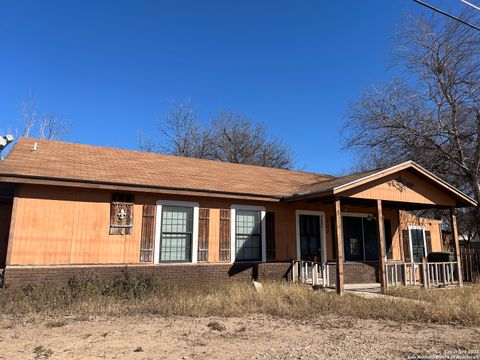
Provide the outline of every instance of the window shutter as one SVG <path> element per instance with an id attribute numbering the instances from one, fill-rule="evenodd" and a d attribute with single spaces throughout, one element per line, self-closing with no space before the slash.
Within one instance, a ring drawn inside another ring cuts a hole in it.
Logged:
<path id="1" fill-rule="evenodd" d="M 429 231 L 425 231 L 425 237 L 427 249 L 427 255 L 432 252 L 432 245 L 431 232 Z"/>
<path id="2" fill-rule="evenodd" d="M 404 251 L 404 261 L 407 262 L 411 261 L 410 252 L 410 251 L 409 230 L 402 230 L 403 249 Z"/>
<path id="3" fill-rule="evenodd" d="M 276 258 L 275 249 L 275 213 L 273 212 L 267 212 L 266 215 L 266 238 L 267 260 L 273 260 Z"/>
<path id="4" fill-rule="evenodd" d="M 199 221 L 198 244 L 198 261 L 208 261 L 209 236 L 209 225 L 210 209 L 206 208 L 199 208 Z"/>
<path id="5" fill-rule="evenodd" d="M 110 221 L 110 235 L 129 235 L 133 233 L 133 203 L 129 202 L 116 202 L 111 202 Z"/>
<path id="6" fill-rule="evenodd" d="M 219 243 L 220 247 L 219 252 L 219 257 L 220 261 L 230 261 L 231 256 L 230 253 L 231 249 L 230 248 L 230 240 L 231 238 L 230 234 L 231 230 L 230 225 L 230 209 L 220 209 L 220 239 Z"/>
<path id="7" fill-rule="evenodd" d="M 141 240 L 140 251 L 140 262 L 152 262 L 153 258 L 153 247 L 155 232 L 155 219 L 156 205 L 143 205 L 142 224 Z"/>

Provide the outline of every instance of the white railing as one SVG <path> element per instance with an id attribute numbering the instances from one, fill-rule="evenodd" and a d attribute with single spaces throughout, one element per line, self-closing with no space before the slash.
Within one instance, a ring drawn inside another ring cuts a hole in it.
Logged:
<path id="1" fill-rule="evenodd" d="M 398 287 L 399 285 L 408 286 L 414 286 L 421 285 L 425 287 L 454 285 L 458 283 L 458 269 L 457 262 L 424 262 L 411 262 L 407 263 L 395 262 L 387 262 L 385 265 L 385 274 L 387 287 Z"/>
<path id="2" fill-rule="evenodd" d="M 310 284 L 314 287 L 320 286 L 323 287 L 329 287 L 329 267 L 331 264 L 320 262 L 309 261 L 293 260 L 292 262 L 291 277 L 291 281 L 296 282 Z"/>

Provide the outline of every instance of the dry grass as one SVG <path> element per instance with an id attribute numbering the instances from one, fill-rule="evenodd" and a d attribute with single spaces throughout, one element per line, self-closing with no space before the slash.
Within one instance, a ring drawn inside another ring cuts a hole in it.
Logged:
<path id="1" fill-rule="evenodd" d="M 132 277 L 126 272 L 123 276 L 113 281 L 101 282 L 94 279 L 77 279 L 70 281 L 69 286 L 59 287 L 52 286 L 30 287 L 21 290 L 8 288 L 0 290 L 0 314 L 17 316 L 34 315 L 50 316 L 55 318 L 70 315 L 79 318 L 87 318 L 91 316 L 117 316 L 143 314 L 155 314 L 161 316 L 216 317 L 238 317 L 255 314 L 261 314 L 285 318 L 306 319 L 311 317 L 331 314 L 368 319 L 386 319 L 398 321 L 413 321 L 480 325 L 480 285 L 469 286 L 462 289 L 439 290 L 403 289 L 391 291 L 391 295 L 427 301 L 432 305 L 410 302 L 396 302 L 386 299 L 366 299 L 348 295 L 340 297 L 332 293 L 314 292 L 306 286 L 289 283 L 279 282 L 263 283 L 263 292 L 257 293 L 251 284 L 241 282 L 220 285 L 207 289 L 193 289 L 163 283 L 150 277 Z M 61 326 L 62 322 L 52 322 L 52 326 Z"/>

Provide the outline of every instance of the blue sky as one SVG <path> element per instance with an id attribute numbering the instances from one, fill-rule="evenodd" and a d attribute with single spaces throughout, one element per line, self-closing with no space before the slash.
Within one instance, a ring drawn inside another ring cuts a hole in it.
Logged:
<path id="1" fill-rule="evenodd" d="M 266 124 L 272 134 L 282 139 L 294 149 L 297 167 L 310 171 L 337 173 L 346 171 L 354 162 L 352 154 L 342 151 L 339 131 L 344 121 L 349 102 L 357 99 L 362 91 L 375 83 L 386 81 L 391 75 L 388 62 L 394 28 L 410 13 L 419 15 L 425 10 L 410 0 L 290 1 L 228 1 L 224 0 L 184 1 L 35 1 L 0 1 L 0 129 L 15 125 L 20 120 L 20 105 L 31 89 L 35 92 L 39 112 L 55 114 L 69 120 L 73 126 L 68 141 L 135 149 L 138 129 L 153 133 L 156 121 L 166 114 L 173 100 L 182 101 L 189 98 L 200 107 L 202 119 L 207 119 L 222 108 L 241 113 Z M 431 0 L 432 4 L 441 5 L 447 2 Z"/>

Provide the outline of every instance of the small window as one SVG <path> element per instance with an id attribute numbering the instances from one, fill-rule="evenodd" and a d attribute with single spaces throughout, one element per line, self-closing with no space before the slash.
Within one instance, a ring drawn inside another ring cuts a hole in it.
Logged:
<path id="1" fill-rule="evenodd" d="M 110 235 L 129 235 L 133 233 L 133 220 L 134 200 L 134 196 L 131 194 L 117 193 L 112 194 L 112 198 L 110 216 Z"/>
<path id="2" fill-rule="evenodd" d="M 236 256 L 236 260 L 243 261 L 260 261 L 262 258 L 261 248 L 262 244 L 261 223 L 261 211 L 243 210 L 236 210 L 236 227 L 235 225 L 236 232 L 235 236 Z"/>

